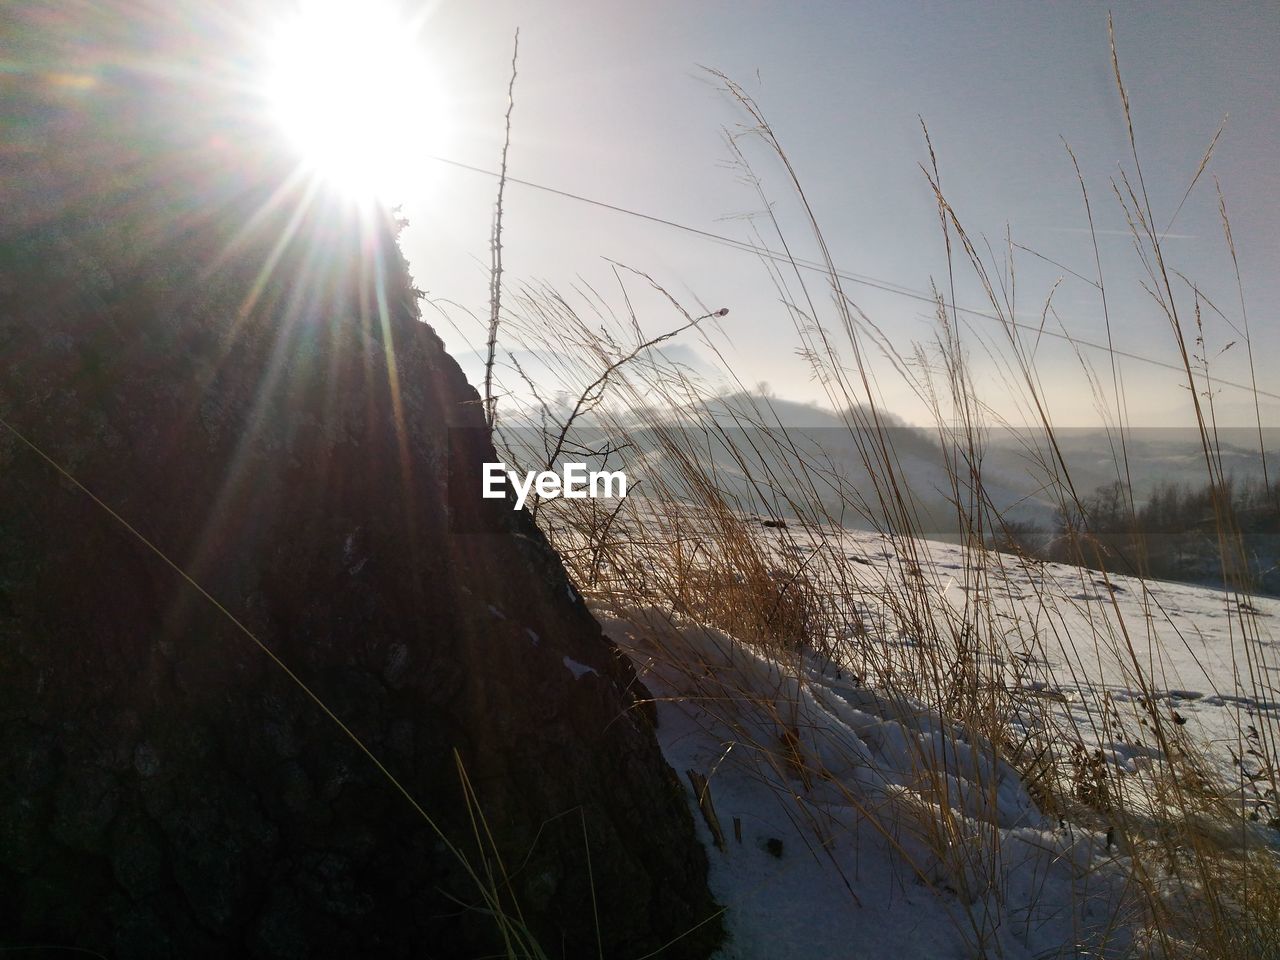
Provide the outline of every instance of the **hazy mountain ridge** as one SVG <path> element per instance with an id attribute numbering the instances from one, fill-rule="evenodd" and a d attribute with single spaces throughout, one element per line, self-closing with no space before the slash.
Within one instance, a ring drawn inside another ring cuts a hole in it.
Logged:
<path id="1" fill-rule="evenodd" d="M 969 451 L 962 438 L 953 449 L 944 450 L 939 432 L 908 425 L 890 412 L 859 409 L 843 414 L 822 407 L 756 393 L 742 392 L 717 395 L 695 409 L 664 416 L 662 409 L 644 412 L 645 422 L 659 422 L 633 431 L 630 459 L 634 481 L 672 479 L 679 471 L 664 462 L 659 431 L 688 431 L 729 492 L 746 511 L 789 513 L 782 498 L 770 496 L 771 487 L 787 474 L 788 458 L 825 465 L 826 477 L 815 484 L 833 505 L 841 499 L 840 488 L 874 504 L 876 482 L 887 483 L 888 477 L 873 479 L 859 450 L 883 433 L 894 452 L 898 485 L 909 491 L 936 535 L 955 533 L 954 498 L 968 496 Z M 1125 438 L 1127 469 L 1116 461 L 1121 442 L 1101 430 L 1067 428 L 1053 436 L 1079 494 L 1086 495 L 1127 475 L 1132 478 L 1135 499 L 1140 505 L 1160 483 L 1202 484 L 1205 456 L 1194 431 L 1141 428 Z M 981 433 L 978 463 L 985 501 L 1006 521 L 1036 526 L 1048 532 L 1054 528 L 1059 505 L 1045 495 L 1046 481 L 1058 468 L 1047 432 L 994 429 Z M 1263 477 L 1263 457 L 1249 448 L 1250 430 L 1240 429 L 1222 435 L 1220 456 L 1226 473 L 1241 480 Z M 559 459 L 584 459 L 581 452 L 607 446 L 608 432 L 590 410 L 573 422 L 571 452 Z M 503 427 L 503 434 L 528 463 L 546 454 L 539 428 L 521 427 L 519 417 Z M 572 411 L 568 402 L 546 408 L 550 422 L 565 423 Z M 780 433 L 786 430 L 786 443 L 752 442 L 751 433 Z M 846 525 L 863 529 L 873 526 L 872 517 L 846 515 Z M 619 461 L 587 457 L 593 466 L 618 468 Z M 1280 452 L 1267 452 L 1267 464 L 1274 475 Z M 743 449 L 756 452 L 755 463 L 742 462 Z M 951 477 L 957 471 L 966 479 L 957 488 Z M 614 421 L 629 422 L 625 412 Z"/>

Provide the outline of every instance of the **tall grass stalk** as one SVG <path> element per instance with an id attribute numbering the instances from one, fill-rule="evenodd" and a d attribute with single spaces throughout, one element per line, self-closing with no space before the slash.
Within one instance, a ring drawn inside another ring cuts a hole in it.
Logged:
<path id="1" fill-rule="evenodd" d="M 942 188 L 939 160 L 925 130 L 924 181 L 935 196 L 949 275 L 936 296 L 936 337 L 904 357 L 846 293 L 798 174 L 759 107 L 740 86 L 716 74 L 748 122 L 727 140 L 744 176 L 764 194 L 747 153 L 763 145 L 766 161 L 779 165 L 827 274 L 819 286 L 792 253 L 796 247 L 768 202 L 760 225 L 791 260 L 763 258 L 798 348 L 841 420 L 842 442 L 856 453 L 856 469 L 784 422 L 767 398 L 718 392 L 657 350 L 664 339 L 643 335 L 630 295 L 642 287 L 671 307 L 663 328 L 700 336 L 703 347 L 721 356 L 713 332 L 652 277 L 619 265 L 613 270 L 625 308 L 620 314 L 590 286 L 566 294 L 527 283 L 514 294 L 503 326 L 510 353 L 491 372 L 510 379 L 496 443 L 517 469 L 552 469 L 567 457 L 630 473 L 636 494 L 621 503 L 560 499 L 537 504 L 537 519 L 597 609 L 629 621 L 645 642 L 635 653 L 680 669 L 692 697 L 736 732 L 770 783 L 819 775 L 798 737 L 806 709 L 795 691 L 811 663 L 858 678 L 893 716 L 930 712 L 972 746 L 967 770 L 948 749 L 918 750 L 915 799 L 871 800 L 848 787 L 846 800 L 901 858 L 913 880 L 938 888 L 944 875 L 962 907 L 961 935 L 978 956 L 996 948 L 1005 861 L 1000 830 L 974 831 L 952 793 L 959 773 L 995 805 L 999 769 L 1015 769 L 1044 813 L 1112 839 L 1125 890 L 1106 923 L 1090 932 L 1090 951 L 1132 950 L 1155 957 L 1280 957 L 1280 878 L 1271 829 L 1255 821 L 1259 797 L 1276 798 L 1277 729 L 1237 717 L 1236 757 L 1255 757 L 1257 769 L 1228 775 L 1160 703 L 1170 684 L 1167 647 L 1154 624 L 1170 617 L 1156 585 L 1136 571 L 1144 616 L 1136 621 L 1113 599 L 1088 611 L 1089 636 L 1067 635 L 1074 602 L 1054 578 L 1099 576 L 1106 587 L 1116 586 L 1109 559 L 1081 529 L 1068 544 L 1075 562 L 1098 573 L 1051 573 L 1033 556 L 991 549 L 1012 523 L 995 504 L 982 466 L 991 428 L 1012 425 L 984 404 L 968 359 L 975 347 L 992 359 L 1033 436 L 1025 440 L 1025 462 L 1064 517 L 1082 508 L 1026 325 L 1018 322 L 1012 239 L 1003 265 L 970 235 Z M 1150 199 L 1113 37 L 1115 79 L 1129 133 L 1130 160 L 1111 186 L 1183 369 L 1209 481 L 1225 484 L 1199 293 L 1168 261 Z M 913 489 L 895 422 L 882 400 L 876 355 L 927 404 L 945 469 L 948 506 L 963 562 L 947 592 L 931 580 L 930 509 L 922 490 Z M 1228 497 L 1213 503 L 1242 694 L 1270 701 L 1268 653 L 1244 581 L 1240 529 Z M 1129 481 L 1130 420 L 1124 379 L 1114 357 L 1105 379 L 1076 350 L 1104 416 L 1119 481 Z M 728 655 L 741 644 L 767 655 L 778 669 L 765 691 L 684 640 L 698 624 Z M 1055 691 L 1106 672 L 1136 696 L 1126 705 L 1109 696 L 1085 716 L 1065 708 Z M 954 306 L 961 272 L 975 278 L 999 324 L 993 337 L 977 337 Z M 1094 289 L 1110 340 L 1112 278 L 1104 277 L 1094 225 L 1094 202 L 1069 146 L 1093 243 L 1095 277 L 1079 277 Z M 779 790 L 779 805 L 810 833 L 814 857 L 829 857 L 832 826 L 790 791 Z M 1153 761 L 1141 779 L 1102 758 L 1099 743 L 1148 743 Z M 879 536 L 886 563 L 850 553 L 840 531 L 852 526 Z M 1012 617 L 991 599 L 1015 580 L 1031 592 Z M 548 372 L 534 381 L 515 356 L 518 350 L 537 352 Z M 1076 877 L 1078 898 L 1093 897 L 1100 880 L 1086 867 Z M 920 862 L 903 829 L 944 869 Z M 763 737 L 752 720 L 764 710 L 776 733 Z M 1052 676 L 1043 667 L 1049 653 L 1065 665 Z M 1211 157 L 1212 144 L 1187 190 L 1194 190 Z M 1040 310 L 1045 322 L 1053 312 L 1051 289 Z M 1224 236 L 1236 263 L 1224 201 Z"/>

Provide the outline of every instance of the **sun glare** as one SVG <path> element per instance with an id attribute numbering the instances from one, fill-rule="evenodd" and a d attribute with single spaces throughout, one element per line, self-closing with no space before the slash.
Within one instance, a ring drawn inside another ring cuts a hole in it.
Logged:
<path id="1" fill-rule="evenodd" d="M 274 116 L 313 174 L 358 200 L 398 203 L 419 192 L 429 176 L 430 155 L 439 151 L 447 118 L 440 92 L 421 46 L 420 25 L 399 18 L 393 5 L 365 0 L 300 0 L 292 17 L 280 25 L 273 41 L 266 93 Z"/>

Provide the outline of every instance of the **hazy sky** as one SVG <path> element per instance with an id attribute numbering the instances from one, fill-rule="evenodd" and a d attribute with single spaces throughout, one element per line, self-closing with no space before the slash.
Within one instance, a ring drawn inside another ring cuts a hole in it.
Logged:
<path id="1" fill-rule="evenodd" d="M 700 68 L 713 66 L 741 83 L 765 111 L 802 181 L 839 267 L 920 292 L 947 279 L 936 206 L 919 164 L 928 159 L 917 117 L 928 123 L 948 197 L 973 236 L 988 238 L 1002 260 L 1003 233 L 1088 277 L 1096 275 L 1080 191 L 1061 138 L 1072 143 L 1091 192 L 1117 348 L 1177 363 L 1170 327 L 1137 282 L 1144 276 L 1110 185 L 1121 165 L 1133 169 L 1107 42 L 1106 5 L 1097 3 L 463 2 L 445 0 L 429 16 L 426 41 L 452 106 L 454 132 L 439 152 L 468 164 L 497 168 L 513 31 L 521 29 L 510 174 L 746 241 L 760 202 L 729 166 L 724 134 L 745 117 Z M 1280 298 L 1280 3 L 1148 3 L 1117 6 L 1115 17 L 1121 65 L 1132 103 L 1144 177 L 1161 228 L 1169 224 L 1216 128 L 1230 114 L 1213 162 L 1169 230 L 1165 256 L 1240 328 L 1240 306 L 1219 220 L 1212 176 L 1222 181 L 1238 249 L 1260 388 L 1280 394 L 1276 303 Z M 787 315 L 763 267 L 754 257 L 664 227 L 512 185 L 505 208 L 506 267 L 510 280 L 543 280 L 566 290 L 578 276 L 610 295 L 609 257 L 645 270 L 691 304 L 732 310 L 720 327 L 743 381 L 767 380 L 784 397 L 816 398 Z M 440 165 L 424 173 L 422 195 L 409 199 L 406 247 L 419 286 L 487 314 L 488 240 L 495 182 Z M 1179 374 L 1126 360 L 1122 364 L 1135 424 L 1183 422 L 1190 404 Z M 902 351 L 934 336 L 930 305 L 850 282 L 846 290 Z M 1062 342 L 1042 341 L 1037 360 L 1062 423 L 1091 423 L 1093 402 L 1078 359 Z M 1053 298 L 1062 324 L 1078 338 L 1105 340 L 1097 290 L 1068 274 Z M 751 157 L 799 255 L 817 254 L 779 165 L 756 147 Z M 1038 326 L 1045 297 L 1063 270 L 1017 251 L 1018 318 Z M 879 381 L 889 406 L 920 423 L 923 411 L 885 364 Z M 967 332 L 986 399 L 1004 410 L 1003 390 L 978 341 Z M 1242 382 L 1250 378 L 1243 342 L 1212 361 L 1217 375 Z M 1205 306 L 1210 356 L 1240 336 Z M 1228 388 L 1216 398 L 1220 410 L 1237 420 L 1253 407 L 1247 394 Z M 957 298 L 962 305 L 986 306 L 968 270 L 961 270 Z M 655 311 L 640 317 L 648 333 L 677 325 L 674 316 Z M 1280 401 L 1265 400 L 1264 423 L 1280 423 Z M 974 318 L 973 334 L 1002 336 L 992 322 Z M 462 337 L 438 324 L 455 353 L 467 349 Z M 1106 355 L 1084 353 L 1110 379 Z"/>

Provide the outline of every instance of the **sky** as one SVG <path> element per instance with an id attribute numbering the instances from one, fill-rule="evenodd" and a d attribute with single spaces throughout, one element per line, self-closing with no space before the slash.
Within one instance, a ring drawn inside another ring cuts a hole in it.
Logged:
<path id="1" fill-rule="evenodd" d="M 950 283 L 935 199 L 920 164 L 929 162 L 920 121 L 929 129 L 945 195 L 998 274 L 1006 270 L 1006 235 L 1058 264 L 1015 248 L 1016 318 L 1038 328 L 1050 289 L 1054 308 L 1045 328 L 1099 343 L 1108 340 L 1097 289 L 1071 272 L 1097 279 L 1086 214 L 1064 139 L 1074 150 L 1090 194 L 1115 348 L 1176 366 L 1180 356 L 1170 326 L 1140 282 L 1146 277 L 1111 187 L 1122 167 L 1134 176 L 1122 107 L 1111 67 L 1106 4 L 1072 3 L 490 2 L 445 1 L 428 8 L 422 38 L 450 118 L 438 140 L 438 156 L 491 170 L 499 167 L 515 30 L 520 31 L 509 162 L 511 176 L 747 242 L 756 223 L 772 248 L 780 243 L 757 218 L 763 202 L 732 165 L 726 133 L 743 131 L 747 116 L 705 68 L 720 70 L 755 98 L 788 155 L 839 269 L 919 293 Z M 1118 48 L 1146 185 L 1174 277 L 1190 348 L 1196 351 L 1192 281 L 1204 294 L 1205 349 L 1217 377 L 1247 383 L 1251 378 L 1234 270 L 1224 242 L 1213 178 L 1221 183 L 1237 248 L 1258 388 L 1279 395 L 1277 302 L 1280 298 L 1280 4 L 1125 4 L 1114 11 Z M 676 229 L 510 183 L 504 207 L 504 267 L 508 283 L 543 282 L 564 292 L 588 283 L 621 310 L 625 301 L 609 260 L 644 270 L 693 309 L 730 309 L 710 334 L 744 384 L 765 381 L 782 397 L 820 401 L 821 392 L 799 355 L 791 318 L 759 257 Z M 488 316 L 489 238 L 496 187 L 492 178 L 433 161 L 403 204 L 411 225 L 402 241 L 416 280 L 429 294 Z M 1059 425 L 1087 425 L 1099 421 L 1085 363 L 1108 385 L 1113 374 L 1107 354 L 1041 337 L 1035 363 Z M 1186 424 L 1192 412 L 1184 373 L 1121 358 L 1130 423 L 1139 426 Z M 845 291 L 904 355 L 938 332 L 931 305 L 851 281 Z M 739 139 L 795 254 L 819 254 L 784 171 L 757 138 Z M 975 379 L 994 414 L 1018 423 L 1022 406 L 982 344 L 1002 342 L 1004 331 L 993 321 L 965 314 L 960 325 Z M 926 408 L 885 362 L 873 356 L 882 400 L 910 422 L 927 422 Z M 1251 423 L 1255 413 L 1250 393 L 1223 386 L 1213 402 L 1224 423 Z M 460 330 L 427 312 L 455 354 L 482 346 L 483 325 L 457 321 Z M 648 336 L 679 326 L 679 318 L 656 301 L 646 301 L 639 320 Z M 957 266 L 955 299 L 962 307 L 988 308 L 971 269 Z M 1223 119 L 1227 125 L 1195 190 L 1181 201 Z M 1280 426 L 1280 399 L 1262 397 L 1263 426 Z M 692 331 L 680 340 L 710 359 L 713 355 Z"/>

